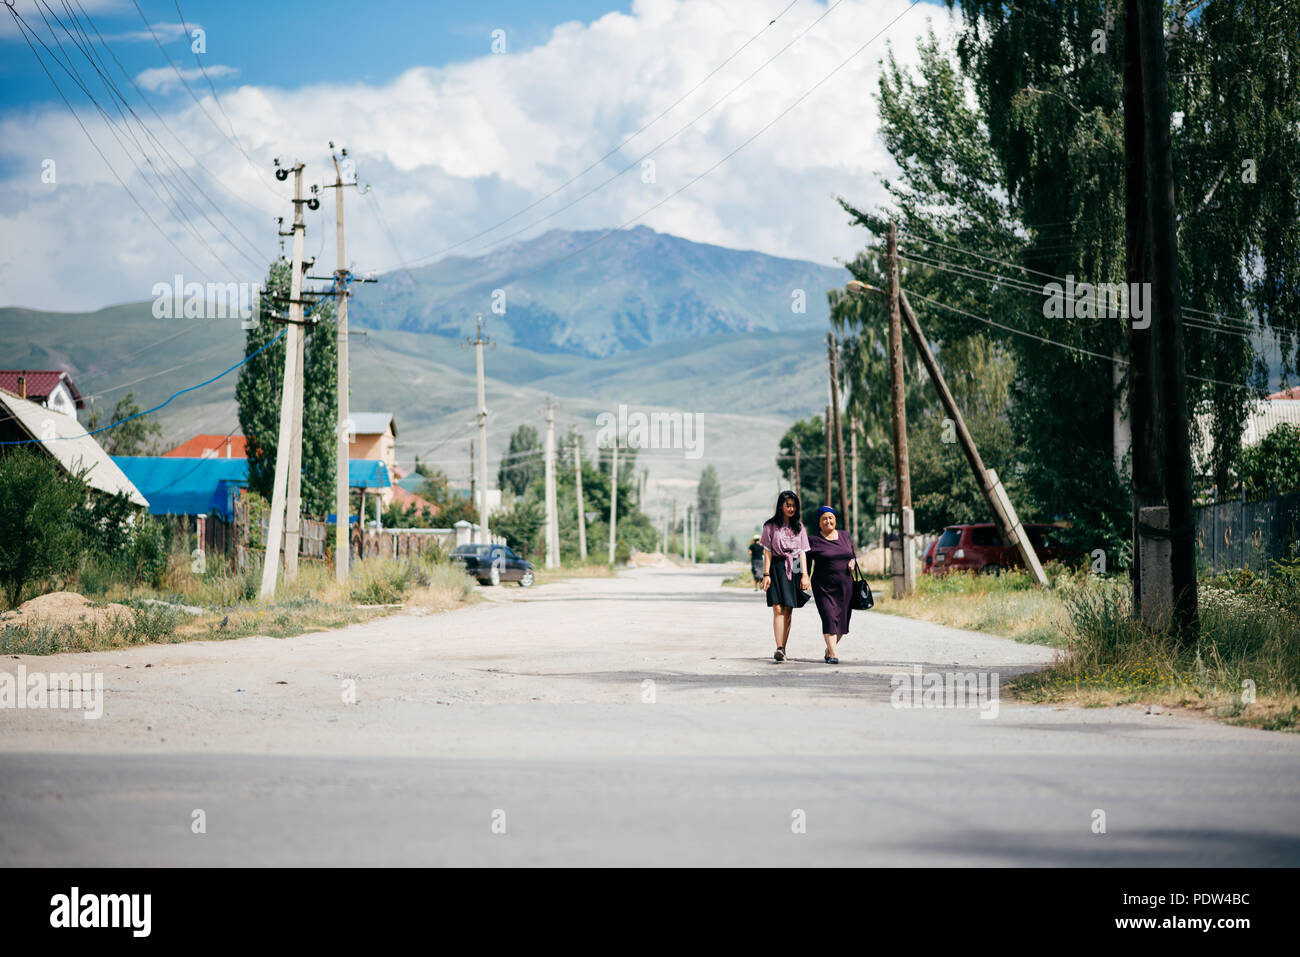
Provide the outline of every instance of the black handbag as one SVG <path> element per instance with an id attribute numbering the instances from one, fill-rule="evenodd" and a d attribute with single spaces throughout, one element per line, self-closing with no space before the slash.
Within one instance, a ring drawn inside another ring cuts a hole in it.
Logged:
<path id="1" fill-rule="evenodd" d="M 874 598 L 869 584 L 862 576 L 856 562 L 853 571 L 854 589 L 850 606 L 855 610 L 870 610 L 874 605 Z"/>

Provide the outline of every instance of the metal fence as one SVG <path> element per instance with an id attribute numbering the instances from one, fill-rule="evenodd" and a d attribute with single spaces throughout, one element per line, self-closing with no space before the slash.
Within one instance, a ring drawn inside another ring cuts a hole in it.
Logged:
<path id="1" fill-rule="evenodd" d="M 1198 551 L 1198 570 L 1215 574 L 1232 569 L 1248 569 L 1257 574 L 1267 576 L 1272 562 L 1300 557 L 1300 493 L 1293 493 L 1253 502 L 1242 499 L 1214 503 L 1196 508 L 1196 531 Z"/>

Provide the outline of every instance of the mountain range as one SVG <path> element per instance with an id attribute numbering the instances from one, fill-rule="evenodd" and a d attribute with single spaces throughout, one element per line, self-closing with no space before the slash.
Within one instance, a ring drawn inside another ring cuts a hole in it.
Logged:
<path id="1" fill-rule="evenodd" d="M 357 284 L 350 309 L 351 408 L 392 411 L 399 427 L 397 461 L 409 470 L 415 459 L 442 466 L 456 482 L 467 483 L 475 404 L 475 354 L 463 344 L 479 312 L 495 345 L 485 355 L 489 412 L 489 467 L 494 474 L 509 433 L 523 423 L 542 429 L 546 396 L 556 399 L 558 435 L 576 426 L 592 447 L 600 413 L 628 408 L 703 414 L 703 457 L 687 459 L 681 450 L 642 450 L 636 466 L 648 469 L 647 512 L 692 500 L 701 468 L 715 465 L 723 487 L 723 535 L 748 535 L 769 512 L 780 480 L 774 462 L 779 437 L 794 419 L 821 411 L 825 403 L 826 291 L 850 278 L 841 268 L 697 243 L 641 227 L 612 233 L 556 231 L 476 257 L 450 257 L 429 266 L 383 274 L 375 284 Z M 238 320 L 156 319 L 147 300 L 83 313 L 56 313 L 18 307 L 0 308 L 0 368 L 65 368 L 104 421 L 117 399 L 132 391 L 145 409 L 232 366 L 242 357 L 243 335 Z M 199 432 L 225 434 L 238 428 L 233 373 L 177 398 L 156 414 L 167 448 Z M 493 290 L 504 290 L 505 315 L 492 312 Z"/>

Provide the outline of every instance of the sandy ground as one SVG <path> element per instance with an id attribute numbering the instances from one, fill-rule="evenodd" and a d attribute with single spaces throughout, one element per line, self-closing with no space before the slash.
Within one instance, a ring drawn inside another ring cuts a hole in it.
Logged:
<path id="1" fill-rule="evenodd" d="M 0 863 L 126 864 L 711 863 L 934 864 L 1300 864 L 1300 738 L 1133 708 L 1083 709 L 999 702 L 999 709 L 894 707 L 890 677 L 920 669 L 1011 675 L 1051 660 L 1051 650 L 893 616 L 858 614 L 835 667 L 824 664 L 815 610 L 797 611 L 789 663 L 771 661 L 770 614 L 758 594 L 719 587 L 724 568 L 635 568 L 612 578 L 482 590 L 488 601 L 442 615 L 408 614 L 292 639 L 250 638 L 43 658 L 3 659 L 3 670 L 101 672 L 106 687 L 102 719 L 62 710 L 0 710 Z M 496 811 L 511 815 L 510 841 L 489 827 Z M 195 808 L 208 814 L 208 831 L 195 836 L 189 824 Z M 1110 816 L 1106 834 L 1093 829 L 1097 809 Z"/>

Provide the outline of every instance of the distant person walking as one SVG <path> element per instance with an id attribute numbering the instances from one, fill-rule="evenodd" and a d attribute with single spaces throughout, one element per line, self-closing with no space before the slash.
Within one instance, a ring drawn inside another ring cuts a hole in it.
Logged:
<path id="1" fill-rule="evenodd" d="M 808 600 L 807 591 L 810 587 L 805 556 L 809 548 L 809 539 L 800 519 L 800 505 L 798 495 L 787 489 L 779 494 L 773 517 L 764 524 L 760 538 L 763 549 L 763 577 L 760 586 L 766 591 L 767 603 L 773 610 L 773 630 L 777 647 L 773 657 L 778 663 L 785 660 L 793 609 L 804 605 Z M 796 562 L 800 570 L 800 580 L 796 586 Z"/>
<path id="2" fill-rule="evenodd" d="M 761 590 L 761 582 L 764 575 L 764 547 L 760 542 L 760 536 L 754 536 L 749 546 L 749 550 L 751 561 L 751 570 L 755 591 Z"/>
<path id="3" fill-rule="evenodd" d="M 837 643 L 849 630 L 854 585 L 852 571 L 856 567 L 854 546 L 848 533 L 837 529 L 836 515 L 833 508 L 823 505 L 818 511 L 819 531 L 810 536 L 809 553 L 812 560 L 812 592 L 819 612 L 826 649 L 825 660 L 827 664 L 838 664 Z"/>

